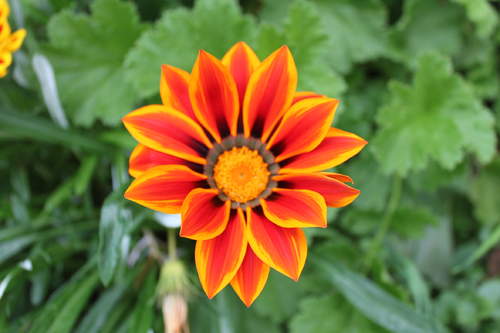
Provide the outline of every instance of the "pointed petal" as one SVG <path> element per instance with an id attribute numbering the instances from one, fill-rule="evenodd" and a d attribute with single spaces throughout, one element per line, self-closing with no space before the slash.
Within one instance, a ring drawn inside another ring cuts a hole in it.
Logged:
<path id="1" fill-rule="evenodd" d="M 234 79 L 238 90 L 240 105 L 242 105 L 248 81 L 251 75 L 260 64 L 260 62 L 254 51 L 244 42 L 238 42 L 226 53 L 221 62 L 228 68 Z"/>
<path id="2" fill-rule="evenodd" d="M 358 197 L 360 193 L 360 191 L 345 184 L 343 182 L 332 177 L 327 174 L 318 173 L 316 174 L 306 174 L 284 175 L 275 177 L 279 187 L 283 187 L 289 189 L 304 189 L 316 192 L 323 196 L 328 206 L 335 207 L 342 207 L 348 205 Z"/>
<path id="3" fill-rule="evenodd" d="M 197 163 L 204 164 L 206 155 L 209 149 L 213 146 L 204 133 L 202 128 L 187 116 L 176 110 L 162 105 L 150 105 L 138 109 L 130 113 L 123 118 L 123 123 L 132 136 L 138 141 L 146 146 L 155 150 Z"/>
<path id="4" fill-rule="evenodd" d="M 280 173 L 284 174 L 289 173 L 295 173 L 316 172 L 337 166 L 358 153 L 367 143 L 367 141 L 356 135 L 345 131 L 334 128 L 330 128 L 327 136 L 315 149 L 310 152 L 298 155 L 282 161 L 281 166 Z"/>
<path id="5" fill-rule="evenodd" d="M 131 153 L 129 160 L 129 171 L 130 175 L 136 178 L 149 169 L 156 166 L 163 165 L 184 165 L 197 172 L 203 173 L 203 166 L 199 164 L 187 161 L 187 160 L 157 151 L 149 148 L 141 144 L 138 144 Z"/>
<path id="6" fill-rule="evenodd" d="M 180 212 L 181 206 L 186 196 L 195 188 L 201 186 L 205 183 L 206 176 L 195 172 L 185 166 L 179 165 L 166 165 L 152 168 L 133 181 L 125 193 L 124 197 L 141 205 L 161 212 L 173 214 Z"/>
<path id="7" fill-rule="evenodd" d="M 305 236 L 302 230 L 298 228 L 282 228 L 272 222 L 265 217 L 261 209 L 258 208 L 254 209 L 247 208 L 247 235 L 250 246 L 255 253 L 262 261 L 283 274 L 295 280 L 299 278 L 303 268 L 307 254 L 307 245 Z"/>
<path id="8" fill-rule="evenodd" d="M 160 81 L 160 93 L 163 104 L 172 108 L 180 111 L 192 119 L 197 122 L 197 118 L 194 114 L 189 96 L 189 88 L 190 74 L 183 70 L 169 65 L 162 65 L 162 73 Z"/>
<path id="9" fill-rule="evenodd" d="M 195 260 L 199 278 L 202 286 L 209 299 L 213 297 L 228 284 L 229 284 L 236 274 L 243 260 L 247 246 L 247 241 L 245 235 L 245 220 L 241 209 L 236 210 L 232 210 L 230 218 L 226 228 L 220 235 L 212 239 L 197 241 L 195 251 Z"/>
<path id="10" fill-rule="evenodd" d="M 245 305 L 249 307 L 259 295 L 263 289 L 267 281 L 270 269 L 268 265 L 262 262 L 255 254 L 252 249 L 248 245 L 244 259 L 237 273 L 231 282 L 231 285 L 236 293 Z"/>
<path id="11" fill-rule="evenodd" d="M 0 19 L 0 41 L 2 41 L 2 42 L 8 38 L 11 34 L 11 28 L 7 20 L 3 21 L 4 20 Z M 0 11 L 0 15 L 1 17 L 1 13 Z"/>
<path id="12" fill-rule="evenodd" d="M 276 163 L 293 156 L 310 151 L 317 147 L 323 140 L 329 131 L 339 100 L 327 98 L 308 98 L 293 105 L 285 114 L 281 123 L 269 141 L 267 148 L 271 150 L 276 157 Z"/>
<path id="13" fill-rule="evenodd" d="M 217 58 L 202 50 L 199 54 L 198 58 L 193 68 L 189 89 L 190 97 L 193 107 L 194 112 L 200 122 L 215 139 L 219 142 L 223 138 L 229 135 L 236 135 L 239 110 L 239 104 L 237 87 L 232 76 L 229 71 Z"/>
<path id="14" fill-rule="evenodd" d="M 305 91 L 303 92 L 297 92 L 295 93 L 293 98 L 292 105 L 300 101 L 309 98 L 313 98 L 324 97 L 326 96 L 313 92 Z"/>
<path id="15" fill-rule="evenodd" d="M 6 43 L 5 48 L 6 46 L 6 51 L 11 52 L 18 50 L 21 46 L 25 38 L 26 34 L 27 33 L 25 29 L 19 29 L 14 33 L 10 35 Z"/>
<path id="16" fill-rule="evenodd" d="M 277 187 L 269 197 L 265 199 L 261 199 L 261 203 L 264 214 L 269 220 L 283 228 L 326 227 L 326 215 L 327 209 L 324 198 L 318 193 L 308 190 L 282 189 Z"/>
<path id="17" fill-rule="evenodd" d="M 328 172 L 322 172 L 321 174 L 326 176 L 340 181 L 346 183 L 346 182 L 355 184 L 354 183 L 353 179 L 349 176 L 338 173 Z"/>
<path id="18" fill-rule="evenodd" d="M 5 0 L 0 0 L 0 23 L 6 22 L 10 12 L 10 8 L 7 1 Z"/>
<path id="19" fill-rule="evenodd" d="M 251 76 L 248 84 L 243 106 L 243 117 L 244 133 L 247 137 L 252 136 L 257 138 L 261 137 L 262 141 L 266 141 L 272 130 L 278 122 L 283 114 L 287 111 L 291 104 L 297 84 L 297 72 L 293 58 L 288 48 L 283 46 L 268 57 L 262 63 Z"/>
<path id="20" fill-rule="evenodd" d="M 180 236 L 197 240 L 205 240 L 214 238 L 221 234 L 225 229 L 229 219 L 231 204 L 229 200 L 224 202 L 217 197 L 218 191 L 214 189 L 202 189 L 198 188 L 190 192 L 184 201 L 181 210 L 182 220 Z"/>
<path id="21" fill-rule="evenodd" d="M 7 74 L 7 68 L 11 65 L 12 61 L 12 54 L 10 53 L 2 53 L 4 54 L 0 54 L 0 78 L 6 76 Z"/>

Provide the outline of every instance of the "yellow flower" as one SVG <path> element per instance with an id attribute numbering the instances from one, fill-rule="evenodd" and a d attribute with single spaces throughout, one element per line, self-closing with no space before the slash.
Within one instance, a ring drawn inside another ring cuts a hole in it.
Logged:
<path id="1" fill-rule="evenodd" d="M 12 62 L 12 53 L 19 49 L 26 35 L 26 30 L 20 29 L 13 33 L 7 20 L 10 10 L 9 6 L 6 0 L 0 0 L 0 78 L 7 76 L 7 69 Z"/>

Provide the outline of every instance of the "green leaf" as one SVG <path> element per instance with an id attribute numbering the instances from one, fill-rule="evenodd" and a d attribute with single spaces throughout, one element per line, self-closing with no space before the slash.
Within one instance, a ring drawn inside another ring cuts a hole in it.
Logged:
<path id="1" fill-rule="evenodd" d="M 375 284 L 366 278 L 356 273 L 349 270 L 337 262 L 333 263 L 329 260 L 321 259 L 314 259 L 317 266 L 353 306 L 373 321 L 392 332 L 422 333 L 441 332 L 428 321 L 426 317 L 420 314 L 408 305 L 400 301 L 384 291 Z"/>
<path id="2" fill-rule="evenodd" d="M 213 300 L 209 301 L 204 295 L 198 298 L 194 304 L 190 305 L 190 315 L 189 317 L 190 325 L 191 332 L 216 333 L 224 332 L 229 333 L 251 333 L 256 332 L 277 333 L 281 332 L 278 326 L 269 319 L 259 315 L 250 308 L 246 308 L 245 306 L 229 288 L 224 288 Z"/>
<path id="3" fill-rule="evenodd" d="M 31 281 L 30 300 L 33 305 L 40 305 L 43 300 L 44 300 L 49 289 L 49 284 L 51 273 L 47 268 L 38 272 L 32 276 Z"/>
<path id="4" fill-rule="evenodd" d="M 420 239 L 416 242 L 410 245 L 412 247 L 406 251 L 413 254 L 413 260 L 416 264 L 420 272 L 424 273 L 427 278 L 435 285 L 442 287 L 448 286 L 450 282 L 450 278 L 453 250 L 453 235 L 450 223 L 449 218 L 439 216 L 438 225 L 428 228 Z"/>
<path id="5" fill-rule="evenodd" d="M 131 319 L 130 314 L 130 310 L 133 304 L 133 299 L 127 298 L 123 301 L 118 303 L 110 314 L 105 324 L 99 332 L 100 333 L 127 333 L 132 331 L 128 330 L 128 324 Z"/>
<path id="6" fill-rule="evenodd" d="M 387 331 L 374 324 L 356 310 L 353 306 L 337 295 L 326 295 L 324 296 L 305 298 L 300 304 L 300 311 L 292 319 L 290 323 L 290 333 L 324 333 L 339 332 L 352 333 L 369 332 L 374 333 Z"/>
<path id="7" fill-rule="evenodd" d="M 365 151 L 360 154 L 360 156 L 354 159 L 349 161 L 340 167 L 340 172 L 344 173 L 352 177 L 354 181 L 354 188 L 358 184 L 362 185 L 360 188 L 361 192 L 360 196 L 354 201 L 353 205 L 362 209 L 371 210 L 382 211 L 386 205 L 390 187 L 390 178 L 386 175 L 382 173 L 379 167 L 366 167 L 367 165 L 374 166 L 378 165 L 370 151 Z"/>
<path id="8" fill-rule="evenodd" d="M 123 296 L 128 288 L 128 284 L 123 284 L 114 287 L 102 293 L 98 300 L 94 303 L 74 332 L 78 333 L 99 332 L 106 322 L 110 314 Z"/>
<path id="9" fill-rule="evenodd" d="M 385 53 L 387 39 L 386 16 L 386 10 L 380 1 L 376 0 L 362 1 L 364 2 L 344 0 L 313 0 L 321 14 L 321 22 L 324 27 L 324 31 L 328 33 L 328 44 L 324 51 L 330 65 L 337 70 L 342 73 L 348 72 L 353 64 L 377 58 Z M 300 29 L 305 26 L 299 25 Z"/>
<path id="10" fill-rule="evenodd" d="M 500 312 L 499 308 L 500 304 L 500 279 L 496 278 L 497 279 L 492 279 L 484 282 L 480 285 L 477 291 L 478 295 L 485 301 L 487 308 L 485 312 L 491 312 L 493 318 L 498 321 L 500 318 Z"/>
<path id="11" fill-rule="evenodd" d="M 346 89 L 346 84 L 343 78 L 333 70 L 323 65 L 320 66 L 312 61 L 310 65 L 303 67 L 300 76 L 298 89 L 305 91 L 312 91 L 336 98 L 339 98 Z"/>
<path id="12" fill-rule="evenodd" d="M 460 4 L 465 7 L 468 18 L 476 25 L 477 31 L 478 36 L 482 38 L 486 38 L 490 36 L 494 32 L 496 27 L 498 23 L 498 16 L 495 10 L 491 4 L 486 0 L 452 0 L 455 2 Z"/>
<path id="13" fill-rule="evenodd" d="M 391 230 L 403 237 L 407 238 L 420 236 L 428 225 L 436 225 L 438 222 L 436 216 L 434 216 L 428 207 L 415 205 L 407 206 L 403 204 L 397 208 L 392 217 Z"/>
<path id="14" fill-rule="evenodd" d="M 493 99 L 497 97 L 500 89 L 500 80 L 497 69 L 498 61 L 496 50 L 494 49 L 488 52 L 483 51 L 486 55 L 485 59 L 470 69 L 467 73 L 466 78 L 473 87 L 477 95 L 484 99 Z"/>
<path id="15" fill-rule="evenodd" d="M 86 157 L 83 161 L 80 167 L 76 173 L 74 177 L 74 190 L 76 195 L 81 195 L 85 192 L 88 187 L 97 163 L 97 158 L 94 154 L 93 156 Z"/>
<path id="16" fill-rule="evenodd" d="M 438 52 L 445 55 L 456 55 L 461 50 L 462 44 L 462 34 L 461 29 L 465 18 L 460 7 L 458 5 L 445 1 L 428 1 L 410 0 L 404 2 L 403 14 L 391 32 L 390 37 L 391 55 L 396 59 L 413 66 L 418 56 L 430 51 Z"/>
<path id="17" fill-rule="evenodd" d="M 95 265 L 90 261 L 78 271 L 70 280 L 60 287 L 56 291 L 45 305 L 38 313 L 31 327 L 30 333 L 61 333 L 70 332 L 75 322 L 98 282 L 98 277 L 94 269 Z"/>
<path id="18" fill-rule="evenodd" d="M 137 305 L 135 307 L 130 316 L 129 331 L 136 333 L 147 333 L 152 328 L 152 324 L 155 312 L 155 290 L 157 281 L 156 280 L 156 270 L 151 270 L 146 279 L 143 285 L 140 289 Z"/>
<path id="19" fill-rule="evenodd" d="M 500 196 L 498 195 L 500 186 L 500 158 L 496 158 L 493 162 L 482 169 L 477 177 L 474 178 L 471 185 L 469 195 L 474 204 L 474 214 L 482 223 L 489 224 L 500 224 Z"/>
<path id="20" fill-rule="evenodd" d="M 269 278 L 262 293 L 255 302 L 253 306 L 255 308 L 256 312 L 264 316 L 268 316 L 276 322 L 284 321 L 292 315 L 296 310 L 298 305 L 298 301 L 304 292 L 299 284 L 281 274 L 274 271 L 271 271 Z"/>
<path id="21" fill-rule="evenodd" d="M 132 217 L 131 211 L 125 207 L 126 203 L 121 190 L 113 193 L 107 198 L 102 206 L 99 229 L 99 234 L 98 265 L 100 278 L 104 285 L 108 285 L 111 281 L 115 271 L 121 259 L 122 241 L 126 231 L 127 225 L 131 223 Z"/>
<path id="22" fill-rule="evenodd" d="M 465 152 L 473 152 L 482 163 L 488 162 L 494 155 L 496 142 L 493 117 L 474 95 L 471 89 L 461 77 L 453 73 L 449 60 L 436 54 L 426 54 L 420 58 L 412 86 L 394 81 L 390 82 L 389 87 L 391 95 L 387 103 L 379 110 L 377 121 L 380 126 L 371 146 L 385 173 L 395 172 L 404 176 L 410 171 L 425 169 L 431 159 L 447 169 L 453 169 L 464 157 Z"/>
<path id="23" fill-rule="evenodd" d="M 51 121 L 22 112 L 14 112 L 3 110 L 0 113 L 0 133 L 13 137 L 17 140 L 26 140 L 24 139 L 34 140 L 38 142 L 58 144 L 70 149 L 75 148 L 79 148 L 88 150 L 101 152 L 107 150 L 106 145 L 86 135 L 74 130 L 65 130 L 57 126 Z"/>
<path id="24" fill-rule="evenodd" d="M 64 305 L 59 310 L 56 317 L 54 318 L 52 323 L 46 332 L 49 333 L 60 333 L 71 332 L 73 326 L 88 300 L 98 281 L 96 274 L 91 274 L 75 288 L 70 297 L 64 301 Z"/>
<path id="25" fill-rule="evenodd" d="M 263 59 L 282 45 L 290 46 L 299 74 L 298 90 L 313 91 L 326 95 L 338 97 L 345 89 L 345 83 L 342 77 L 336 73 L 323 56 L 326 48 L 328 47 L 328 37 L 322 24 L 320 15 L 317 9 L 313 4 L 303 1 L 295 1 L 288 7 L 288 13 L 283 22 L 280 26 L 266 24 L 261 25 L 257 39 L 257 45 L 256 50 L 258 55 Z"/>
<path id="26" fill-rule="evenodd" d="M 345 95 L 335 116 L 334 123 L 335 127 L 343 129 L 356 134 L 370 141 L 373 130 L 372 124 L 375 118 L 376 113 L 372 111 L 379 108 L 387 92 L 387 82 L 381 79 L 377 80 L 373 80 L 366 71 L 362 67 L 350 75 L 349 82 L 349 88 Z M 359 156 L 361 159 L 370 157 L 369 153 L 365 152 Z M 359 161 L 359 158 L 345 165 L 348 166 Z M 371 175 L 367 180 L 378 178 Z"/>
<path id="27" fill-rule="evenodd" d="M 129 2 L 123 2 L 119 0 L 96 0 L 91 6 L 91 15 L 73 13 L 69 10 L 65 10 L 51 18 L 48 27 L 48 35 L 50 43 L 47 47 L 47 54 L 55 68 L 57 82 L 63 103 L 74 122 L 80 125 L 91 126 L 97 119 L 108 125 L 117 125 L 120 120 L 133 106 L 137 99 L 137 95 L 132 86 L 125 81 L 123 63 L 126 55 L 145 27 L 139 23 L 139 18 L 133 5 Z"/>
<path id="28" fill-rule="evenodd" d="M 457 265 L 453 269 L 454 273 L 458 273 L 471 266 L 475 262 L 482 257 L 495 246 L 500 242 L 500 225 L 498 225 L 481 243 L 464 261 Z"/>
<path id="29" fill-rule="evenodd" d="M 11 173 L 10 182 L 13 189 L 14 193 L 18 195 L 20 199 L 24 202 L 28 202 L 30 199 L 30 191 L 29 180 L 27 174 L 26 169 L 22 168 L 23 169 L 14 170 L 16 171 Z"/>
<path id="30" fill-rule="evenodd" d="M 44 241 L 54 237 L 71 234 L 71 235 L 94 228 L 95 222 L 91 221 L 91 223 L 87 222 L 80 222 L 54 228 L 37 229 L 35 228 L 29 229 L 13 227 L 7 228 L 0 235 L 0 264 L 19 253 L 28 246 L 38 241 Z"/>
<path id="31" fill-rule="evenodd" d="M 44 204 L 44 211 L 48 213 L 51 212 L 58 207 L 64 202 L 70 198 L 73 194 L 75 185 L 74 182 L 74 177 L 66 180 L 60 185 L 49 195 L 48 195 L 46 200 Z"/>
<path id="32" fill-rule="evenodd" d="M 82 163 L 74 175 L 68 179 L 67 179 L 52 193 L 48 197 L 44 205 L 44 211 L 48 214 L 74 195 L 79 196 L 83 195 L 87 189 L 89 185 L 98 161 L 96 155 L 92 155 L 84 158 Z"/>
<path id="33" fill-rule="evenodd" d="M 394 269 L 403 277 L 415 303 L 416 310 L 420 313 L 427 316 L 432 320 L 433 308 L 431 301 L 429 288 L 422 275 L 415 264 L 402 255 L 396 250 L 391 251 L 394 258 L 393 263 Z"/>
<path id="34" fill-rule="evenodd" d="M 394 212 L 389 223 L 389 230 L 403 238 L 415 238 L 421 236 L 427 226 L 437 224 L 437 219 L 427 207 L 415 204 L 409 205 L 401 204 Z M 383 218 L 383 213 L 379 211 L 367 210 L 351 208 L 346 212 L 344 217 L 341 222 L 344 227 L 359 235 L 365 235 L 370 234 L 378 227 L 380 222 Z"/>
<path id="35" fill-rule="evenodd" d="M 36 234 L 29 234 L 27 235 L 23 235 L 10 240 L 0 242 L 0 264 L 13 256 L 18 253 L 29 245 L 36 241 L 37 237 L 38 238 Z"/>
<path id="36" fill-rule="evenodd" d="M 292 50 L 295 62 L 300 66 L 311 64 L 315 57 L 322 53 L 328 39 L 328 36 L 325 32 L 321 24 L 320 15 L 315 7 L 310 3 L 303 1 L 294 1 L 290 7 L 285 21 L 283 27 L 286 43 Z"/>
<path id="37" fill-rule="evenodd" d="M 469 189 L 469 181 L 468 179 L 470 170 L 470 166 L 466 159 L 453 170 L 447 170 L 434 162 L 430 162 L 424 170 L 412 174 L 412 177 L 408 178 L 409 183 L 413 189 L 423 192 L 434 192 L 438 189 L 443 187 L 448 188 L 452 188 L 460 192 L 467 192 Z"/>
<path id="38" fill-rule="evenodd" d="M 265 22 L 276 24 L 281 24 L 283 20 L 286 16 L 289 6 L 291 2 L 290 0 L 262 0 L 261 7 L 258 14 L 260 19 Z"/>
<path id="39" fill-rule="evenodd" d="M 197 0 L 192 11 L 182 8 L 166 11 L 160 20 L 155 24 L 154 28 L 144 33 L 126 58 L 127 77 L 142 97 L 149 97 L 159 92 L 159 85 L 160 69 L 162 64 L 169 64 L 190 71 L 199 50 L 203 49 L 221 58 L 231 46 L 241 40 L 250 42 L 254 39 L 256 25 L 252 17 L 242 14 L 240 9 L 235 0 Z"/>

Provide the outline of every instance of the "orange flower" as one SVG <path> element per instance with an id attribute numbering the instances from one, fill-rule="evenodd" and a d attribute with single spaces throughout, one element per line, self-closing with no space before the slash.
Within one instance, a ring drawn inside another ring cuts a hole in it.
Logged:
<path id="1" fill-rule="evenodd" d="M 14 33 L 11 32 L 11 29 L 7 19 L 9 14 L 10 10 L 9 6 L 6 0 L 0 0 L 0 78 L 7 76 L 7 69 L 12 62 L 12 53 L 19 49 L 26 35 L 26 31 L 23 29 L 18 30 Z"/>
<path id="2" fill-rule="evenodd" d="M 345 184 L 352 181 L 348 176 L 319 171 L 337 166 L 359 152 L 368 142 L 353 134 L 331 127 L 338 100 L 307 92 L 296 92 L 297 74 L 293 58 L 287 46 L 281 47 L 261 63 L 250 47 L 241 42 L 233 46 L 221 61 L 204 51 L 200 52 L 191 74 L 171 66 L 163 66 L 160 89 L 163 105 L 148 105 L 128 114 L 122 121 L 139 144 L 130 156 L 130 174 L 136 178 L 125 193 L 125 197 L 146 207 L 163 212 L 182 214 L 181 236 L 196 240 L 195 261 L 202 287 L 210 299 L 230 283 L 243 302 L 249 307 L 264 287 L 271 267 L 297 281 L 306 260 L 307 246 L 302 227 L 326 227 L 326 206 L 341 207 L 350 203 L 359 195 L 359 191 Z"/>

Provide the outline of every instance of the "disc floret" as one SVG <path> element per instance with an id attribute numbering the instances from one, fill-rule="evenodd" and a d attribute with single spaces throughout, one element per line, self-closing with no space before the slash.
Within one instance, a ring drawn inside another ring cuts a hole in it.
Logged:
<path id="1" fill-rule="evenodd" d="M 208 154 L 208 163 L 204 173 L 208 176 L 208 181 L 211 187 L 218 189 L 220 193 L 219 197 L 224 200 L 231 200 L 233 208 L 250 206 L 252 207 L 258 205 L 260 199 L 268 196 L 277 183 L 272 180 L 272 176 L 277 173 L 278 166 L 274 161 L 274 155 L 266 149 L 264 144 L 258 140 L 241 136 L 225 138 L 221 143 L 214 146 Z"/>

